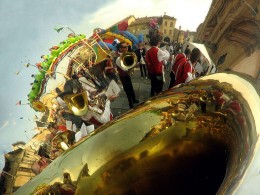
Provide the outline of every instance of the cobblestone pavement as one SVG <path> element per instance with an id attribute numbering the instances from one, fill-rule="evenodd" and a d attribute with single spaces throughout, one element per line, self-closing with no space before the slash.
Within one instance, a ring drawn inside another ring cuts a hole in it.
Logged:
<path id="1" fill-rule="evenodd" d="M 150 82 L 149 78 L 147 79 L 144 78 L 143 80 L 141 77 L 140 70 L 139 68 L 135 68 L 134 71 L 134 73 L 131 77 L 136 97 L 139 101 L 139 104 L 146 101 L 150 98 Z M 130 110 L 128 103 L 128 101 L 125 93 L 123 89 L 122 90 L 122 85 L 120 85 L 121 89 L 119 96 L 115 101 L 111 103 L 111 110 L 114 116 L 115 117 L 120 115 Z M 168 88 L 169 84 L 169 71 L 166 71 L 165 75 L 166 81 L 166 83 L 164 83 L 164 90 Z"/>

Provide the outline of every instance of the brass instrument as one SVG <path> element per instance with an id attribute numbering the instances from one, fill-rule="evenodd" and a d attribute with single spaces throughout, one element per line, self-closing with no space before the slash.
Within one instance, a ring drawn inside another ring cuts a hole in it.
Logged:
<path id="1" fill-rule="evenodd" d="M 104 60 L 105 60 L 105 57 L 103 57 L 111 54 L 110 50 L 103 41 L 100 36 L 96 33 L 89 39 L 87 40 L 82 40 L 83 44 L 71 58 L 76 64 L 77 66 L 75 71 L 77 72 L 81 69 L 87 70 L 85 66 L 91 67 L 94 66 Z M 99 55 L 97 54 L 95 49 L 94 48 L 96 45 L 102 52 L 102 56 L 101 53 Z M 99 42 L 101 42 L 105 47 L 105 49 L 103 49 Z"/>
<path id="2" fill-rule="evenodd" d="M 99 93 L 94 95 L 88 92 L 77 80 L 70 80 L 65 83 L 65 89 L 66 88 L 72 88 L 72 90 L 74 90 L 73 94 L 71 90 L 70 89 L 68 94 L 63 95 L 63 98 L 68 108 L 74 115 L 78 116 L 82 116 L 86 115 L 89 110 L 91 110 L 99 114 L 102 114 L 105 109 L 106 99 L 105 92 L 103 91 Z M 83 81 L 81 81 L 85 84 L 88 84 Z M 66 87 L 66 86 L 71 85 L 70 87 Z"/>
<path id="3" fill-rule="evenodd" d="M 249 77 L 227 73 L 219 73 L 207 76 L 176 87 L 162 93 L 123 115 L 119 118 L 104 125 L 64 152 L 61 156 L 57 158 L 42 172 L 18 190 L 14 194 L 32 194 L 51 193 L 55 186 L 63 189 L 65 172 L 70 175 L 71 181 L 75 186 L 74 193 L 79 194 L 258 194 L 260 178 L 259 172 L 260 154 L 259 146 L 260 142 L 259 138 L 260 124 L 259 119 L 260 109 L 259 86 Z"/>
<path id="4" fill-rule="evenodd" d="M 98 56 L 94 47 L 99 47 L 104 55 L 109 56 L 110 52 L 108 47 L 105 51 L 99 43 L 100 42 L 104 43 L 100 38 L 98 34 L 92 35 L 92 38 L 87 40 L 83 40 L 83 45 L 76 50 L 70 58 L 73 60 L 72 67 L 72 72 L 77 73 L 84 71 L 86 75 L 82 75 L 88 80 L 85 82 L 81 81 L 81 85 L 83 83 L 92 87 L 96 89 L 97 92 L 104 91 L 108 85 L 106 82 L 102 72 L 103 70 L 102 63 L 104 63 L 106 58 L 98 57 Z M 70 111 L 74 114 L 78 116 L 82 116 L 87 114 L 88 110 L 91 110 L 99 114 L 102 114 L 105 108 L 106 99 L 105 95 L 101 97 L 102 92 L 97 95 L 92 95 L 89 91 L 88 94 L 85 92 L 79 93 L 79 91 L 76 93 L 71 93 L 64 96 L 64 100 L 66 104 Z M 84 91 L 88 90 L 83 87 Z M 102 83 L 106 83 L 103 86 Z"/>
<path id="5" fill-rule="evenodd" d="M 73 114 L 77 116 L 81 116 L 85 115 L 88 111 L 88 100 L 86 91 L 82 91 L 84 92 L 73 94 L 69 94 L 64 96 L 64 100 L 68 108 Z"/>
<path id="6" fill-rule="evenodd" d="M 131 69 L 135 67 L 137 63 L 137 57 L 135 53 L 133 52 L 124 52 L 126 53 L 122 53 L 120 57 L 120 68 L 121 68 L 126 71 Z"/>

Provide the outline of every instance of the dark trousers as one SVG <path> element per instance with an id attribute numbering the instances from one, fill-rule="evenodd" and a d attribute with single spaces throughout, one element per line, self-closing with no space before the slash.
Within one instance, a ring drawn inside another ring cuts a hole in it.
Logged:
<path id="1" fill-rule="evenodd" d="M 119 77 L 121 82 L 123 86 L 123 88 L 126 94 L 128 99 L 130 109 L 131 108 L 133 108 L 133 103 L 136 99 L 135 94 L 132 83 L 131 78 L 130 76 L 126 76 L 122 77 Z"/>
<path id="2" fill-rule="evenodd" d="M 147 77 L 146 66 L 145 64 L 139 64 L 141 75 L 141 77 L 145 77 L 143 76 Z"/>
<path id="3" fill-rule="evenodd" d="M 163 76 L 161 75 L 151 75 L 151 97 L 152 97 L 156 94 L 158 94 L 162 92 L 163 88 Z"/>
<path id="4" fill-rule="evenodd" d="M 174 86 L 175 82 L 175 75 L 171 70 L 170 77 L 171 80 L 170 81 L 169 88 L 168 89 L 172 88 Z"/>
<path id="5" fill-rule="evenodd" d="M 65 120 L 72 121 L 72 123 L 74 123 L 78 129 L 80 129 L 83 122 L 83 121 L 80 116 L 77 116 L 73 114 L 65 112 L 64 113 L 63 111 L 62 116 Z"/>
<path id="6" fill-rule="evenodd" d="M 110 81 L 113 80 L 117 83 L 118 83 L 118 79 L 115 73 L 113 72 L 109 72 L 107 73 L 106 74 L 106 75 L 109 79 Z"/>

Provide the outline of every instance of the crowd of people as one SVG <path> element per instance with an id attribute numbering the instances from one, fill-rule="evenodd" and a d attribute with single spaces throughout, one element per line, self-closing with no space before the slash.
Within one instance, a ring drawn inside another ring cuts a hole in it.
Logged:
<path id="1" fill-rule="evenodd" d="M 147 69 L 147 74 L 151 82 L 151 97 L 158 94 L 162 92 L 164 84 L 166 84 L 166 77 L 169 76 L 170 78 L 169 86 L 168 87 L 169 89 L 179 84 L 188 82 L 197 77 L 202 76 L 204 72 L 200 63 L 201 55 L 201 51 L 197 48 L 195 48 L 191 51 L 188 44 L 184 50 L 183 45 L 177 44 L 170 44 L 162 42 L 160 34 L 156 34 L 150 38 L 149 47 L 147 43 L 145 48 L 141 43 L 138 49 L 136 51 L 139 65 L 142 79 L 143 78 Z M 168 75 L 166 70 L 170 71 L 170 74 Z"/>
<path id="2" fill-rule="evenodd" d="M 120 64 L 121 61 L 117 58 L 125 52 L 130 51 L 135 53 L 137 57 L 137 65 L 140 69 L 140 75 L 141 79 L 150 79 L 151 83 L 151 91 L 150 95 L 151 97 L 163 91 L 163 87 L 166 83 L 166 77 L 170 77 L 170 80 L 168 88 L 172 88 L 172 87 L 182 83 L 188 82 L 191 80 L 204 74 L 204 71 L 201 65 L 201 53 L 199 49 L 195 48 L 191 51 L 188 44 L 184 50 L 183 45 L 175 43 L 170 44 L 163 42 L 161 37 L 159 34 L 155 34 L 155 35 L 151 37 L 149 43 L 145 42 L 141 42 L 136 50 L 132 51 L 132 48 L 127 43 L 118 41 L 115 45 L 118 47 L 117 56 L 111 61 L 114 65 L 113 78 L 116 78 L 118 75 L 122 84 L 128 100 L 130 108 L 133 108 L 134 104 L 139 102 L 136 98 L 134 90 L 132 84 L 130 71 L 123 70 Z M 169 76 L 165 71 L 170 71 Z"/>
<path id="3" fill-rule="evenodd" d="M 35 172 L 38 173 L 44 168 L 54 159 L 67 149 L 100 126 L 108 122 L 113 119 L 110 104 L 118 97 L 118 93 L 114 94 L 105 93 L 111 82 L 116 83 L 119 89 L 123 89 L 126 95 L 130 109 L 134 108 L 135 104 L 139 103 L 133 86 L 131 77 L 133 68 L 126 69 L 123 63 L 122 55 L 130 51 L 135 53 L 137 59 L 137 63 L 135 67 L 139 66 L 141 79 L 150 79 L 151 90 L 149 95 L 152 97 L 162 92 L 165 84 L 165 77 L 170 76 L 169 89 L 179 84 L 188 82 L 200 75 L 195 68 L 199 62 L 201 54 L 200 50 L 196 47 L 191 51 L 188 45 L 183 51 L 177 50 L 161 41 L 161 36 L 156 34 L 150 38 L 150 43 L 140 43 L 135 51 L 125 42 L 116 42 L 117 51 L 112 55 L 107 55 L 107 60 L 105 61 L 103 70 L 94 75 L 88 68 L 83 68 L 72 74 L 71 79 L 66 81 L 62 89 L 56 88 L 57 97 L 55 98 L 57 106 L 54 116 L 54 120 L 48 127 L 50 132 L 45 139 L 45 143 L 42 147 L 39 161 L 36 165 Z"/>

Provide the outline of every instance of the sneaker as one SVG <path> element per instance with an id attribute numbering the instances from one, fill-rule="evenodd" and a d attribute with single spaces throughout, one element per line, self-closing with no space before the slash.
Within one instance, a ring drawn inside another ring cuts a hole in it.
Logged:
<path id="1" fill-rule="evenodd" d="M 139 103 L 139 100 L 134 100 L 133 103 Z"/>
<path id="2" fill-rule="evenodd" d="M 148 79 L 148 77 L 145 77 L 145 79 Z"/>
<path id="3" fill-rule="evenodd" d="M 144 79 L 144 77 L 141 77 L 141 79 Z"/>

